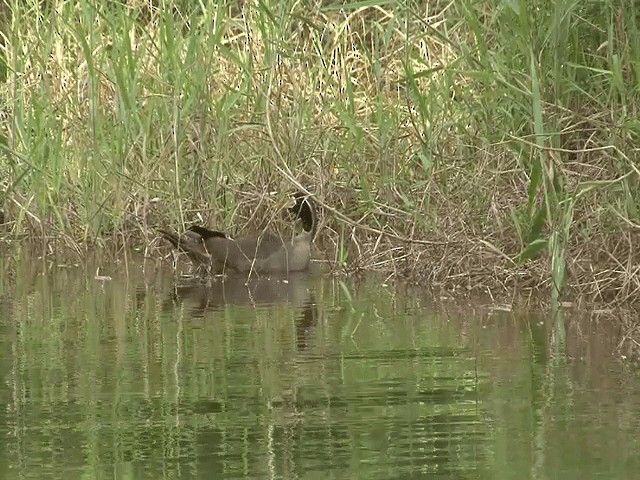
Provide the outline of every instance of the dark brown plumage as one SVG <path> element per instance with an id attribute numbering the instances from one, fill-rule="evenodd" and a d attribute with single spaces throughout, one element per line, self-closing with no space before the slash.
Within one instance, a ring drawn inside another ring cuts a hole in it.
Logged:
<path id="1" fill-rule="evenodd" d="M 182 237 L 172 230 L 159 230 L 163 237 L 177 249 L 187 254 L 194 266 L 198 268 L 204 268 L 212 274 L 220 274 L 230 272 L 246 273 L 255 272 L 260 274 L 267 273 L 283 273 L 307 270 L 311 256 L 311 243 L 316 231 L 316 213 L 312 202 L 308 196 L 297 194 L 295 205 L 288 210 L 297 218 L 301 218 L 304 230 L 289 241 L 267 231 L 257 236 L 249 236 L 233 239 L 221 232 L 194 225 Z"/>

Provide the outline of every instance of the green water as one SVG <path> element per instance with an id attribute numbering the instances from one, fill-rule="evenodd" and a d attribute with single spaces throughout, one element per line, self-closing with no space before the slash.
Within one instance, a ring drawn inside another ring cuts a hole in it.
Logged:
<path id="1" fill-rule="evenodd" d="M 383 286 L 379 280 L 341 281 L 320 275 L 298 275 L 287 282 L 272 280 L 205 285 L 186 282 L 150 264 L 130 263 L 103 267 L 100 273 L 114 277 L 109 281 L 95 280 L 95 267 L 56 267 L 51 263 L 16 264 L 6 258 L 1 260 L 0 303 L 0 442 L 0 479 L 499 479 L 633 479 L 640 469 L 640 376 L 615 357 L 616 333 L 584 317 L 568 320 L 565 344 L 555 345 L 552 324 L 540 313 L 495 311 L 480 302 L 433 299 L 407 288 Z"/>

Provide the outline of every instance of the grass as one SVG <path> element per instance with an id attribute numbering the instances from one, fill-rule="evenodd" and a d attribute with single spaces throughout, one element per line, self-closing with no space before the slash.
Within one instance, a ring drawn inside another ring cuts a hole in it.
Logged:
<path id="1" fill-rule="evenodd" d="M 376 269 L 424 282 L 493 293 L 520 288 L 545 288 L 557 304 L 570 294 L 629 304 L 640 291 L 640 210 L 639 167 L 640 51 L 639 8 L 633 0 L 592 2 L 560 1 L 455 2 L 367 1 L 353 3 L 270 1 L 243 3 L 217 1 L 42 2 L 10 0 L 2 6 L 2 129 L 0 135 L 0 173 L 6 240 L 28 237 L 82 254 L 98 245 L 148 245 L 155 237 L 153 224 L 181 225 L 196 220 L 230 231 L 260 228 L 275 217 L 281 195 L 268 195 L 311 185 L 323 213 L 317 245 L 334 267 L 347 272 Z"/>

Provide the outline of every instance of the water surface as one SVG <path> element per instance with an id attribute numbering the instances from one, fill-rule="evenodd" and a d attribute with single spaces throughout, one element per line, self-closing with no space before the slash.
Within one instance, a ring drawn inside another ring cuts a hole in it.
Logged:
<path id="1" fill-rule="evenodd" d="M 543 312 L 502 312 L 480 302 L 434 299 L 403 286 L 384 286 L 379 279 L 353 282 L 312 273 L 277 279 L 212 281 L 209 285 L 178 278 L 153 263 L 103 266 L 101 273 L 113 280 L 96 281 L 95 266 L 56 266 L 56 261 L 20 263 L 0 258 L 0 372 L 2 379 L 0 422 L 0 479 L 160 479 L 355 479 L 545 479 L 636 478 L 640 463 L 640 378 L 615 356 L 617 337 L 607 324 L 590 322 L 587 314 L 569 319 L 565 343 L 557 345 L 552 324 Z"/>

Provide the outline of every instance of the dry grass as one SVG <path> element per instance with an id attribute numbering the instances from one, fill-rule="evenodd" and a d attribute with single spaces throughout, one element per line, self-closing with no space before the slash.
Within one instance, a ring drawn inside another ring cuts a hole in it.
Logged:
<path id="1" fill-rule="evenodd" d="M 639 63 L 629 41 L 639 34 L 611 1 L 565 12 L 563 25 L 546 25 L 542 19 L 554 18 L 532 10 L 527 31 L 509 9 L 496 10 L 489 4 L 476 4 L 472 12 L 454 3 L 343 5 L 339 9 L 319 3 L 235 4 L 223 8 L 204 2 L 205 10 L 177 0 L 162 10 L 149 0 L 110 5 L 85 0 L 78 2 L 53 1 L 38 10 L 20 2 L 9 2 L 4 21 L 6 74 L 3 90 L 0 172 L 4 221 L 0 237 L 36 241 L 46 253 L 71 250 L 80 258 L 98 245 L 123 253 L 127 247 L 156 248 L 154 225 L 182 226 L 196 220 L 232 232 L 283 227 L 280 212 L 285 194 L 298 188 L 311 188 L 320 208 L 319 255 L 337 272 L 348 274 L 373 270 L 457 291 L 482 291 L 497 298 L 515 290 L 553 292 L 558 284 L 566 299 L 578 296 L 607 305 L 637 305 L 640 276 L 639 234 L 640 230 L 638 96 L 633 66 Z M 610 31 L 615 41 L 600 49 Z"/>

